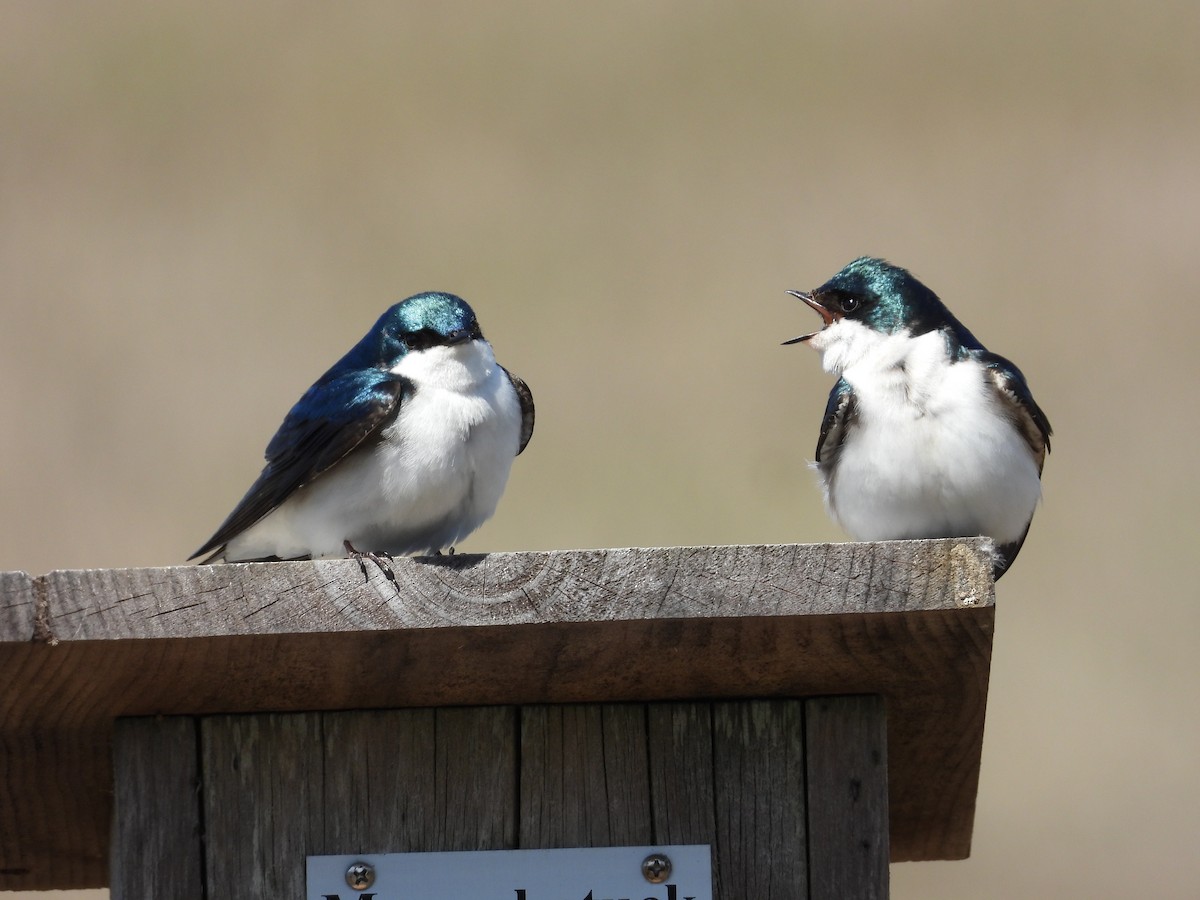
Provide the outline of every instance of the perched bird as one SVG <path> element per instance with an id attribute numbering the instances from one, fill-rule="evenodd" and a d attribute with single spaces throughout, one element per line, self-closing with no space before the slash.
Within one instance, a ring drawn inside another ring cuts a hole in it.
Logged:
<path id="1" fill-rule="evenodd" d="M 857 541 L 986 535 L 996 541 L 995 577 L 1000 578 L 1020 550 L 1041 492 L 1040 479 L 1052 429 L 1016 365 L 988 351 L 949 311 L 936 294 L 907 271 L 878 258 L 857 258 L 812 292 L 788 291 L 822 316 L 824 328 L 783 343 L 804 342 L 821 353 L 824 370 L 840 377 L 830 393 L 816 451 L 816 462 L 828 510 L 834 519 Z"/>
<path id="2" fill-rule="evenodd" d="M 191 558 L 211 553 L 206 563 L 222 558 L 226 562 L 350 556 L 372 558 L 390 576 L 379 556 L 437 552 L 465 538 L 493 514 L 507 481 L 513 459 L 523 451 L 534 429 L 534 404 L 527 385 L 498 364 L 470 306 L 453 294 L 430 292 L 415 295 L 387 309 L 368 333 L 312 386 L 293 407 L 266 448 L 266 468 L 218 530 Z"/>

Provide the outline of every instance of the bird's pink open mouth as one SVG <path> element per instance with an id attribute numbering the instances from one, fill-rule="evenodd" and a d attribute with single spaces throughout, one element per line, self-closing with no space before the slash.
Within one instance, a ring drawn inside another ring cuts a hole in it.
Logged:
<path id="1" fill-rule="evenodd" d="M 823 328 L 831 325 L 836 319 L 833 313 L 817 301 L 811 293 L 792 290 L 785 292 L 803 301 L 820 315 L 823 321 Z M 799 336 L 783 342 L 782 345 L 789 345 L 807 341 L 820 332 L 816 331 Z"/>

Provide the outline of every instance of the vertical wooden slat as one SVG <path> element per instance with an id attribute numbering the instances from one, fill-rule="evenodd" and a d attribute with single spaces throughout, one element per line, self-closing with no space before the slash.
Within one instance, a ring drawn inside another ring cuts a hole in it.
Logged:
<path id="1" fill-rule="evenodd" d="M 197 756 L 196 721 L 187 717 L 117 719 L 113 737 L 114 807 L 110 868 L 110 889 L 112 900 L 204 899 L 200 799 L 197 793 Z"/>
<path id="2" fill-rule="evenodd" d="M 850 897 L 868 900 L 885 900 L 888 896 L 889 827 L 888 818 L 886 716 L 884 700 L 876 696 L 819 698 L 807 701 L 805 711 L 809 824 L 810 900 L 842 900 Z"/>
<path id="3" fill-rule="evenodd" d="M 631 704 L 590 705 L 527 706 L 521 710 L 520 847 L 527 848 L 634 845 L 651 843 L 651 828 L 644 706 Z"/>
<path id="4" fill-rule="evenodd" d="M 438 708 L 435 717 L 435 749 L 436 781 L 433 828 L 434 844 L 439 850 L 515 849 L 517 834 L 517 711 L 515 707 L 477 707 L 473 708 Z"/>
<path id="5" fill-rule="evenodd" d="M 802 701 L 717 702 L 713 710 L 717 838 L 721 859 L 722 884 L 727 897 L 763 900 L 805 900 L 808 896 L 806 846 L 806 810 L 804 776 L 804 722 Z"/>
<path id="6" fill-rule="evenodd" d="M 306 855 L 325 852 L 323 817 L 321 713 L 278 715 L 217 716 L 201 720 L 208 897 L 214 900 L 259 900 L 266 897 L 304 897 Z"/>
<path id="7" fill-rule="evenodd" d="M 434 709 L 331 712 L 323 715 L 324 784 L 323 789 L 324 845 L 329 853 L 369 853 L 434 851 L 440 849 L 434 844 L 435 750 L 435 713 Z"/>
<path id="8" fill-rule="evenodd" d="M 647 723 L 647 710 L 645 704 L 613 704 L 601 706 L 604 743 L 604 768 L 605 790 L 609 804 L 609 826 L 612 844 L 643 845 L 653 841 Z"/>
<path id="9" fill-rule="evenodd" d="M 713 882 L 714 900 L 739 900 L 732 894 L 726 895 L 723 888 L 723 862 L 717 840 L 715 812 L 711 703 L 653 703 L 648 705 L 648 740 L 654 842 L 660 844 L 711 844 L 714 852 Z"/>
<path id="10" fill-rule="evenodd" d="M 664 844 L 712 843 L 715 836 L 715 814 L 714 810 L 711 708 L 708 703 L 653 703 L 648 706 L 648 732 L 654 842 Z"/>

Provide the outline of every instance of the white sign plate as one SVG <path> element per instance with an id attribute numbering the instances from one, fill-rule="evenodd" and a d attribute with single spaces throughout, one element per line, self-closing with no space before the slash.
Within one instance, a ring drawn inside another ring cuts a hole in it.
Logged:
<path id="1" fill-rule="evenodd" d="M 383 854 L 355 856 L 307 856 L 307 900 L 548 900 L 712 900 L 710 845 L 671 845 L 665 846 Z M 643 861 L 653 854 L 661 854 L 671 861 L 671 871 L 661 883 L 650 883 L 643 873 Z M 348 886 L 347 871 L 356 864 L 370 865 L 373 879 L 368 887 L 357 889 Z"/>

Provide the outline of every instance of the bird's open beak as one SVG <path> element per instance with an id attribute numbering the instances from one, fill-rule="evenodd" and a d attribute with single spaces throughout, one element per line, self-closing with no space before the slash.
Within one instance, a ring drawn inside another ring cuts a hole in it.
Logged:
<path id="1" fill-rule="evenodd" d="M 801 300 L 818 313 L 823 321 L 823 326 L 828 326 L 836 320 L 834 314 L 813 297 L 813 294 L 789 289 L 786 293 Z M 820 332 L 811 332 L 783 342 L 782 345 L 789 345 L 809 340 Z"/>

